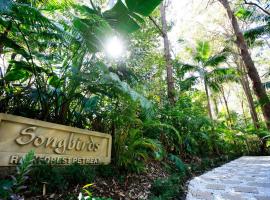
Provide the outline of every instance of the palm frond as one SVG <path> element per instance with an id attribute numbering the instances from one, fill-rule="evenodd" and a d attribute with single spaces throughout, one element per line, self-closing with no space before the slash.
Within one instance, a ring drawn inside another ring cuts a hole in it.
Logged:
<path id="1" fill-rule="evenodd" d="M 207 83 L 208 87 L 212 89 L 211 90 L 215 92 L 219 92 L 220 90 L 221 84 L 217 82 L 210 80 L 208 80 Z"/>
<path id="2" fill-rule="evenodd" d="M 228 54 L 226 53 L 220 53 L 222 54 L 218 54 L 211 57 L 206 61 L 204 65 L 206 66 L 210 66 L 215 67 L 222 63 L 226 61 Z"/>
<path id="3" fill-rule="evenodd" d="M 248 30 L 244 32 L 244 36 L 246 40 L 247 41 L 249 46 L 255 45 L 254 44 L 256 40 L 257 39 L 264 35 L 269 34 L 270 34 L 270 22 L 269 22 L 265 25 L 259 26 Z"/>
<path id="4" fill-rule="evenodd" d="M 211 51 L 210 45 L 209 42 L 205 41 L 199 41 L 197 44 L 196 49 L 195 60 L 196 60 L 200 62 L 204 62 L 210 57 Z"/>
<path id="5" fill-rule="evenodd" d="M 189 77 L 185 79 L 180 81 L 179 83 L 181 91 L 186 91 L 191 89 L 194 85 L 198 79 L 200 77 L 192 76 L 190 77 Z"/>
<path id="6" fill-rule="evenodd" d="M 189 64 L 181 64 L 181 69 L 180 67 L 181 72 L 185 73 L 188 72 L 195 72 L 200 70 L 200 67 L 195 65 Z"/>
<path id="7" fill-rule="evenodd" d="M 217 68 L 213 70 L 207 75 L 207 80 L 210 82 L 220 83 L 229 82 L 234 82 L 238 81 L 238 77 L 237 72 L 235 69 L 231 68 Z"/>

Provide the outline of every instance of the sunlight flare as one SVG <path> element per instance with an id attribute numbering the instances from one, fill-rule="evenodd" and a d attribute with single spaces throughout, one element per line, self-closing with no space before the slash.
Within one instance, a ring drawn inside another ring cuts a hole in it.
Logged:
<path id="1" fill-rule="evenodd" d="M 110 57 L 117 58 L 121 57 L 122 53 L 123 55 L 124 49 L 124 45 L 122 40 L 120 40 L 117 36 L 113 36 L 115 37 L 110 38 L 107 42 L 105 46 L 105 50 L 106 52 Z"/>

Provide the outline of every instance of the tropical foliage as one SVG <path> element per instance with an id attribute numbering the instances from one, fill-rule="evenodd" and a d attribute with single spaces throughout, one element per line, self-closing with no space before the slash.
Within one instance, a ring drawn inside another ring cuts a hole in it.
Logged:
<path id="1" fill-rule="evenodd" d="M 185 38 L 183 33 L 178 41 L 170 42 L 171 32 L 175 29 L 174 23 L 166 23 L 166 10 L 174 7 L 173 2 L 162 2 L 165 9 L 157 10 L 163 0 L 94 0 L 86 1 L 64 0 L 7 0 L 0 2 L 0 112 L 86 129 L 103 132 L 112 135 L 112 162 L 107 171 L 101 165 L 99 176 L 117 176 L 121 174 L 146 173 L 148 164 L 154 162 L 162 163 L 170 169 L 171 176 L 156 180 L 151 187 L 152 199 L 172 199 L 182 190 L 177 186 L 200 167 L 205 169 L 212 164 L 210 160 L 218 158 L 232 158 L 243 155 L 257 155 L 261 153 L 269 153 L 268 142 L 262 138 L 268 138 L 269 132 L 267 113 L 269 90 L 269 43 L 270 19 L 267 13 L 270 4 L 266 1 L 260 1 L 265 11 L 244 2 L 230 3 L 231 9 L 240 28 L 240 33 L 227 28 L 228 20 L 221 17 L 210 23 L 223 24 L 224 31 L 219 29 L 213 31 L 207 22 L 202 26 L 192 27 L 198 29 L 195 37 L 192 30 L 186 31 L 189 39 Z M 51 192 L 63 192 L 77 185 L 83 186 L 94 181 L 92 169 L 76 165 L 59 168 L 44 164 L 36 167 L 30 173 L 31 179 L 26 183 L 38 188 L 40 181 L 51 183 L 47 189 Z M 25 180 L 23 176 L 28 175 L 32 160 L 32 153 L 22 160 L 18 175 L 9 187 L 10 193 L 20 196 Z M 248 67 L 243 51 L 239 46 L 239 41 L 243 43 L 254 69 Z M 174 83 L 173 93 L 174 101 L 168 99 L 169 81 Z M 266 93 L 265 102 L 258 98 L 258 88 Z M 81 199 L 93 195 L 82 188 Z M 121 40 L 124 47 L 117 57 L 112 57 L 121 49 Z M 172 68 L 170 80 L 168 79 L 168 66 Z M 257 71 L 258 76 L 250 76 L 250 71 Z M 108 49 L 108 43 L 120 41 Z M 227 5 L 225 0 L 219 0 L 222 5 Z M 165 48 L 161 45 L 163 39 Z"/>

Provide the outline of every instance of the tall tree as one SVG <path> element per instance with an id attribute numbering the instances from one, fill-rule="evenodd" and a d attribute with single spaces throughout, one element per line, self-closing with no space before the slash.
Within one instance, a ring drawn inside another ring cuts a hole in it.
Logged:
<path id="1" fill-rule="evenodd" d="M 238 72 L 239 70 L 239 74 L 241 74 L 240 78 L 240 82 L 241 84 L 247 99 L 248 104 L 251 117 L 255 128 L 260 128 L 258 116 L 255 106 L 254 101 L 253 99 L 251 90 L 249 84 L 248 78 L 246 72 L 246 70 L 244 64 L 242 60 L 239 60 L 239 62 L 236 61 Z"/>
<path id="2" fill-rule="evenodd" d="M 220 91 L 220 83 L 221 83 L 227 80 L 231 79 L 232 76 L 230 76 L 234 71 L 230 68 L 220 68 L 218 67 L 221 63 L 225 61 L 227 57 L 227 53 L 226 52 L 222 52 L 215 55 L 211 55 L 211 51 L 209 43 L 205 41 L 202 41 L 197 43 L 196 51 L 194 52 L 193 59 L 196 63 L 196 65 L 187 64 L 183 64 L 182 66 L 182 70 L 187 72 L 191 72 L 191 71 L 195 72 L 200 76 L 192 76 L 188 79 L 192 79 L 195 80 L 199 78 L 203 83 L 204 88 L 207 99 L 207 106 L 210 119 L 213 119 L 213 115 L 211 107 L 210 98 L 210 92 L 209 88 L 212 88 L 213 90 Z"/>
<path id="3" fill-rule="evenodd" d="M 224 7 L 225 8 L 232 25 L 236 38 L 236 43 L 240 51 L 243 62 L 244 62 L 247 69 L 247 72 L 253 84 L 253 89 L 260 103 L 263 113 L 266 124 L 268 129 L 270 130 L 270 101 L 268 96 L 267 95 L 265 88 L 264 88 L 257 70 L 249 52 L 249 50 L 243 34 L 239 27 L 238 21 L 233 12 L 228 1 L 229 0 L 219 0 L 219 1 Z"/>
<path id="4" fill-rule="evenodd" d="M 171 55 L 170 50 L 170 45 L 168 37 L 167 29 L 166 14 L 166 8 L 165 1 L 161 3 L 160 8 L 161 19 L 162 27 L 162 34 L 164 45 L 164 55 L 166 64 L 167 80 L 167 86 L 168 98 L 170 103 L 173 104 L 175 103 L 175 87 L 173 75 L 173 68 Z"/>

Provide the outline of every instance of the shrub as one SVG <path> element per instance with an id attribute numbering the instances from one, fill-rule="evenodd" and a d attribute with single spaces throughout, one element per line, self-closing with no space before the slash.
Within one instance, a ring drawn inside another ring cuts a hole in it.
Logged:
<path id="1" fill-rule="evenodd" d="M 172 154 L 171 155 L 170 153 L 168 157 L 170 161 L 174 163 L 176 170 L 182 174 L 185 174 L 187 168 L 186 167 L 182 160 L 177 156 Z"/>
<path id="2" fill-rule="evenodd" d="M 22 195 L 20 194 L 27 188 L 26 183 L 27 178 L 28 180 L 28 175 L 31 170 L 32 164 L 33 166 L 34 157 L 34 153 L 35 152 L 31 151 L 28 153 L 21 159 L 19 164 L 16 169 L 17 172 L 16 175 L 12 176 L 11 175 L 12 179 L 11 181 L 3 181 L 2 184 L 2 189 L 6 190 L 5 192 L 1 193 L 0 192 L 0 197 L 6 199 L 17 200 L 24 199 Z"/>
<path id="3" fill-rule="evenodd" d="M 117 138 L 116 137 L 117 156 L 117 160 L 116 162 L 117 166 L 126 170 L 133 172 L 140 172 L 144 170 L 144 165 L 150 158 L 154 158 L 157 154 L 159 155 L 163 150 L 161 144 L 156 140 L 151 139 L 143 137 L 141 130 L 137 129 L 130 129 L 124 134 L 119 134 Z"/>
<path id="4" fill-rule="evenodd" d="M 153 184 L 151 188 L 151 192 L 152 194 L 150 197 L 151 200 L 158 200 L 156 199 L 164 200 L 168 200 L 177 197 L 181 191 L 180 187 L 181 185 L 181 176 L 177 175 L 178 174 L 174 174 L 167 178 L 157 179 Z"/>
<path id="5" fill-rule="evenodd" d="M 75 164 L 67 166 L 54 166 L 47 164 L 43 163 L 45 164 L 40 164 L 34 167 L 31 173 L 31 179 L 29 184 L 32 186 L 32 191 L 33 193 L 40 192 L 42 188 L 42 183 L 45 182 L 47 183 L 47 191 L 50 192 L 63 192 L 69 188 L 76 185 L 81 184 L 81 185 L 86 183 L 93 182 L 96 173 L 95 171 L 95 167 L 93 166 L 84 166 L 77 164 Z"/>

